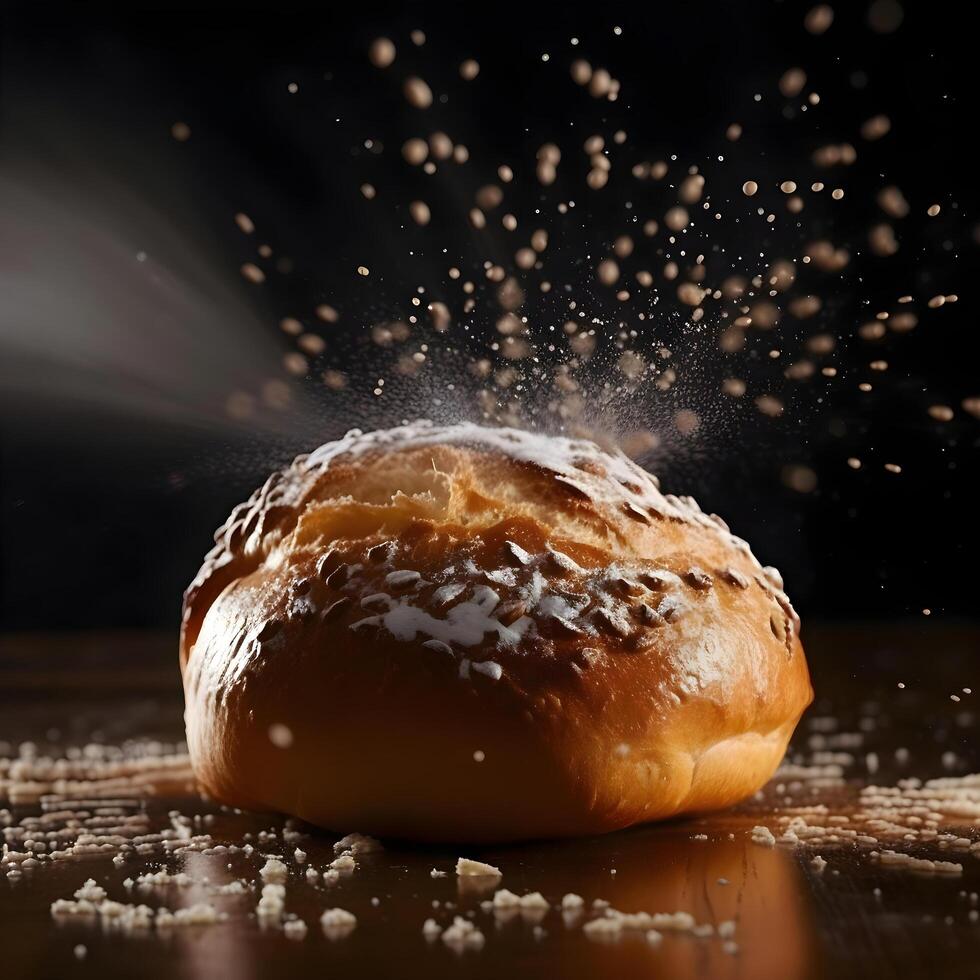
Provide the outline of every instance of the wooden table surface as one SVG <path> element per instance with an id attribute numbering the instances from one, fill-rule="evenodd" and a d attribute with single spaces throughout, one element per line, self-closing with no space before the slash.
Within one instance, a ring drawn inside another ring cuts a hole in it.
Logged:
<path id="1" fill-rule="evenodd" d="M 310 885 L 293 862 L 286 907 L 309 923 L 309 934 L 300 942 L 256 923 L 254 893 L 214 901 L 230 914 L 224 923 L 142 935 L 106 932 L 90 921 L 55 922 L 49 907 L 93 877 L 117 900 L 132 900 L 121 882 L 136 871 L 160 868 L 160 858 L 116 867 L 108 857 L 42 865 L 13 880 L 0 875 L 0 921 L 3 927 L 2 978 L 231 977 L 507 977 L 707 977 L 793 980 L 812 977 L 980 977 L 980 924 L 970 914 L 980 890 L 980 853 L 964 855 L 962 875 L 922 875 L 883 867 L 849 844 L 820 852 L 829 864 L 818 872 L 806 850 L 752 843 L 750 829 L 777 820 L 785 791 L 772 784 L 763 795 L 734 811 L 578 841 L 489 847 L 416 847 L 386 841 L 384 851 L 361 858 L 357 871 L 330 888 Z M 804 634 L 818 698 L 794 739 L 794 750 L 805 751 L 809 737 L 829 729 L 861 733 L 862 744 L 845 773 L 851 785 L 892 785 L 898 777 L 956 775 L 980 770 L 973 695 L 949 696 L 965 687 L 980 692 L 980 627 L 914 623 L 808 628 Z M 145 736 L 180 739 L 182 707 L 173 638 L 142 634 L 0 636 L 0 756 L 25 740 L 62 746 Z M 554 906 L 566 892 L 608 901 L 623 912 L 688 910 L 700 922 L 737 921 L 737 952 L 726 951 L 720 939 L 668 933 L 652 947 L 641 932 L 598 943 Z M 165 825 L 169 811 L 213 816 L 206 828 L 215 841 L 233 842 L 283 824 L 282 817 L 224 812 L 188 792 L 143 803 L 150 820 Z M 212 883 L 257 876 L 258 858 L 191 853 L 166 865 Z M 442 924 L 468 912 L 487 936 L 483 950 L 459 952 L 422 938 L 421 923 L 432 915 Z M 517 892 L 540 891 L 553 905 L 543 916 L 493 914 L 479 907 L 497 886 Z M 459 854 L 493 863 L 505 873 L 501 884 L 463 887 L 451 870 Z M 318 926 L 321 911 L 336 905 L 356 913 L 359 925 L 345 938 L 329 938 Z M 300 842 L 310 864 L 322 869 L 332 858 L 336 837 L 310 830 Z M 139 901 L 179 906 L 202 900 L 195 886 L 140 896 Z M 37 812 L 30 804 L 11 808 L 10 821 Z M 870 776 L 866 755 L 873 754 L 881 769 Z M 450 871 L 443 879 L 430 877 L 432 867 Z M 281 841 L 269 851 L 292 854 Z M 977 827 L 958 831 L 978 840 Z"/>

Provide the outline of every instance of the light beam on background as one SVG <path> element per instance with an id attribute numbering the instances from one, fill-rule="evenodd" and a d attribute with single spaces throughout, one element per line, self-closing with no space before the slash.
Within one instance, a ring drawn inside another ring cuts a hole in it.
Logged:
<path id="1" fill-rule="evenodd" d="M 274 334 L 240 293 L 231 277 L 173 222 L 107 180 L 94 181 L 76 171 L 27 173 L 7 167 L 0 174 L 0 396 L 25 424 L 50 407 L 67 408 L 77 416 L 91 410 L 154 423 L 232 433 L 243 428 L 268 434 L 296 427 L 295 411 L 311 419 L 314 407 L 296 403 L 302 392 L 290 385 L 293 413 L 243 412 L 229 416 L 226 403 L 232 390 L 261 391 L 275 374 L 281 356 Z"/>

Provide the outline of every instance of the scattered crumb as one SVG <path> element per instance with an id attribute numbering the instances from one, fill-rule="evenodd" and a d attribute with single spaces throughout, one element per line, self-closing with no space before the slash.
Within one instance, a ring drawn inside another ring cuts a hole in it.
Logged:
<path id="1" fill-rule="evenodd" d="M 502 872 L 497 868 L 491 865 L 461 857 L 458 859 L 455 870 L 457 875 L 467 877 L 473 876 L 490 877 L 502 877 Z"/>

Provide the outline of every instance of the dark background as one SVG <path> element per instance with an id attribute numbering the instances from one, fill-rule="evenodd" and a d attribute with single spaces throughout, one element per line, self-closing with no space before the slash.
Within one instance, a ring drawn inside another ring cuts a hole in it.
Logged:
<path id="1" fill-rule="evenodd" d="M 777 424 L 746 409 L 712 422 L 696 447 L 655 461 L 668 490 L 694 493 L 784 573 L 789 591 L 805 615 L 842 618 L 975 616 L 979 421 L 960 411 L 948 425 L 931 421 L 924 409 L 980 394 L 976 357 L 976 167 L 972 148 L 977 88 L 973 32 L 960 3 L 906 4 L 900 29 L 884 36 L 867 29 L 865 3 L 838 4 L 832 31 L 814 39 L 800 25 L 808 4 L 762 2 L 571 6 L 434 4 L 4 4 L 0 117 L 3 171 L 43 184 L 53 214 L 72 213 L 98 253 L 101 230 L 141 243 L 174 272 L 174 293 L 213 301 L 223 329 L 210 334 L 208 316 L 178 348 L 237 359 L 244 378 L 267 351 L 286 350 L 275 323 L 327 299 L 346 314 L 331 334 L 326 363 L 351 374 L 351 393 L 336 396 L 309 384 L 299 412 L 254 429 L 224 423 L 219 408 L 232 380 L 213 369 L 213 390 L 101 366 L 69 289 L 55 327 L 86 355 L 74 360 L 0 353 L 0 623 L 7 630 L 128 626 L 177 627 L 180 595 L 227 511 L 280 463 L 356 424 L 368 427 L 422 415 L 472 414 L 463 402 L 431 408 L 425 381 L 379 400 L 368 393 L 377 370 L 366 326 L 403 303 L 421 265 L 441 278 L 450 262 L 383 211 L 366 209 L 356 188 L 366 179 L 387 187 L 401 179 L 397 147 L 421 128 L 390 78 L 369 67 L 364 50 L 378 33 L 397 40 L 400 69 L 416 65 L 436 90 L 454 93 L 428 125 L 489 153 L 474 186 L 492 177 L 491 161 L 529 157 L 548 138 L 623 126 L 638 148 L 705 156 L 734 118 L 746 123 L 740 167 L 718 181 L 784 174 L 823 141 L 850 139 L 867 116 L 887 111 L 894 130 L 846 179 L 853 208 L 835 227 L 837 237 L 857 236 L 871 219 L 875 188 L 900 184 L 917 216 L 894 260 L 863 259 L 840 280 L 840 309 L 828 303 L 826 326 L 842 337 L 842 382 L 822 399 L 804 392 Z M 957 292 L 960 302 L 871 353 L 853 339 L 860 296 L 871 311 L 905 293 Z M 771 108 L 776 78 L 795 64 L 803 64 L 824 101 L 818 126 L 805 128 Z M 230 220 L 243 209 L 293 270 L 255 289 L 237 274 L 255 251 Z M 566 65 L 578 54 L 614 68 L 625 89 L 619 105 L 598 104 L 569 84 Z M 189 330 L 177 309 L 153 324 L 120 312 L 128 337 L 146 335 L 149 362 Z M 133 267 L 106 261 L 86 298 L 88 318 L 128 289 Z M 42 273 L 58 278 L 64 241 L 57 219 L 29 220 Z M 816 492 L 800 495 L 779 480 L 785 463 L 806 463 L 819 476 Z M 856 390 L 871 357 L 887 357 L 891 369 L 870 396 Z M 470 55 L 481 61 L 481 78 L 460 97 L 455 65 Z M 4 276 L 25 275 L 15 240 L 7 238 L 0 259 Z M 442 203 L 465 214 L 470 187 L 450 186 Z M 360 262 L 388 272 L 365 285 L 350 271 Z M 581 207 L 582 225 L 605 220 L 598 203 Z M 187 144 L 169 136 L 176 119 L 192 126 Z M 186 358 L 189 375 L 212 370 L 197 354 Z M 371 154 L 362 140 L 384 134 L 385 153 Z M 427 31 L 422 49 L 407 40 L 414 27 Z M 936 200 L 944 207 L 928 224 L 920 216 Z M 767 92 L 767 103 L 752 117 L 754 92 Z M 882 471 L 889 460 L 903 464 L 900 477 Z M 866 462 L 859 472 L 844 465 L 853 454 Z M 570 278 L 579 259 L 567 245 Z M 444 237 L 466 235 L 458 221 Z"/>

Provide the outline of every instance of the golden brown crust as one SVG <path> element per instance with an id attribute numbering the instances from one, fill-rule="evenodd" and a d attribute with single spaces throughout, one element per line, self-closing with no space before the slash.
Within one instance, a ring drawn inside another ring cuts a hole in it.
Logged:
<path id="1" fill-rule="evenodd" d="M 466 425 L 442 429 L 418 426 L 365 435 L 356 433 L 296 461 L 233 512 L 186 596 L 181 645 L 190 751 L 202 787 L 224 802 L 291 813 L 328 828 L 430 840 L 502 840 L 602 832 L 657 818 L 731 805 L 761 787 L 778 764 L 797 720 L 812 696 L 796 618 L 774 569 L 762 569 L 744 543 L 689 499 L 661 495 L 655 480 L 621 454 L 606 454 L 590 443 Z M 283 725 L 291 738 L 269 739 Z"/>

